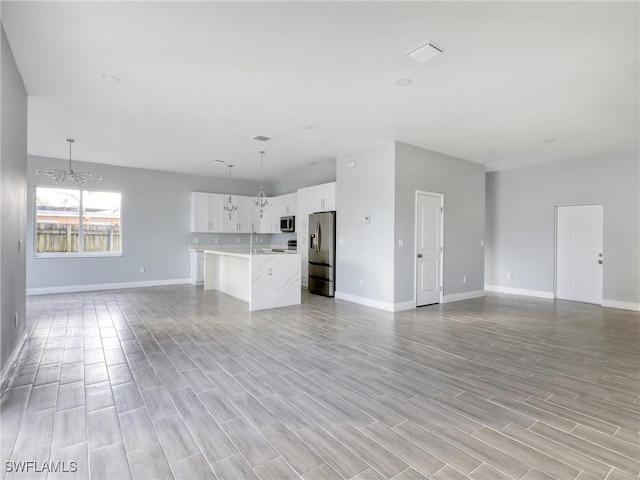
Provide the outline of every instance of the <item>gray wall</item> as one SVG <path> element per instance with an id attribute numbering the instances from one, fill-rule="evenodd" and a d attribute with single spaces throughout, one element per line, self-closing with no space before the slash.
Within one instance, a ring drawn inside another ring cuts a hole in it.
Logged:
<path id="1" fill-rule="evenodd" d="M 183 279 L 189 278 L 189 255 L 186 245 L 194 243 L 197 237 L 201 244 L 214 243 L 214 238 L 218 238 L 219 243 L 247 243 L 249 235 L 243 234 L 190 234 L 190 195 L 191 191 L 220 192 L 232 191 L 241 195 L 254 195 L 260 187 L 254 182 L 232 181 L 230 186 L 228 180 L 98 164 L 74 162 L 74 168 L 85 169 L 103 177 L 102 181 L 92 181 L 86 188 L 122 192 L 122 234 L 123 256 L 116 257 L 33 258 L 34 195 L 36 185 L 50 186 L 54 183 L 48 177 L 34 174 L 36 170 L 54 166 L 66 169 L 66 161 L 30 156 L 28 164 L 27 288 L 57 287 L 77 285 Z M 144 274 L 139 273 L 142 266 L 147 270 Z"/>
<path id="2" fill-rule="evenodd" d="M 555 206 L 562 205 L 595 203 L 604 205 L 604 299 L 636 303 L 640 302 L 640 164 L 637 153 L 603 158 L 588 158 L 537 167 L 487 173 L 487 214 L 486 285 L 550 292 L 554 291 L 555 220 Z M 508 271 L 514 276 L 510 282 L 506 277 Z"/>
<path id="3" fill-rule="evenodd" d="M 395 188 L 395 303 L 409 301 L 415 297 L 414 267 L 415 263 L 415 194 L 417 190 L 444 194 L 444 295 L 454 294 L 484 290 L 484 248 L 480 245 L 484 238 L 485 202 L 485 171 L 483 165 L 396 141 L 395 155 L 396 163 Z M 404 238 L 404 247 L 399 247 L 397 241 Z M 467 284 L 463 283 L 463 276 L 467 276 Z"/>
<path id="4" fill-rule="evenodd" d="M 1 309 L 0 324 L 0 371 L 4 368 L 15 347 L 20 336 L 26 327 L 25 272 L 26 250 L 18 251 L 19 241 L 25 239 L 26 213 L 27 132 L 27 94 L 25 88 L 3 29 L 1 33 L 0 68 L 0 107 L 1 111 L 0 126 L 0 302 Z M 13 320 L 18 313 L 18 323 L 17 328 Z"/>
<path id="5" fill-rule="evenodd" d="M 336 289 L 338 292 L 388 303 L 394 303 L 394 182 L 395 168 L 394 164 L 395 144 L 392 142 L 354 154 L 338 157 L 337 164 L 336 208 L 337 212 L 337 238 L 343 240 L 343 245 L 337 245 Z M 348 165 L 352 161 L 356 161 L 356 167 L 350 169 Z M 371 223 L 364 223 L 365 216 L 371 216 Z M 360 280 L 365 284 L 361 287 Z"/>

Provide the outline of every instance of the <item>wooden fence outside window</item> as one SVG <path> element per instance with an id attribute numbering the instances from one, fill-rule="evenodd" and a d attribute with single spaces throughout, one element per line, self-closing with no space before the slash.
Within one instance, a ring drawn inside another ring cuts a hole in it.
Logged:
<path id="1" fill-rule="evenodd" d="M 79 225 L 75 224 L 60 224 L 54 223 L 38 222 L 36 230 L 36 253 L 43 253 L 78 252 Z M 107 252 L 116 253 L 121 252 L 121 242 L 120 225 L 116 224 L 110 225 L 97 225 L 85 224 L 83 227 L 83 252 Z"/>

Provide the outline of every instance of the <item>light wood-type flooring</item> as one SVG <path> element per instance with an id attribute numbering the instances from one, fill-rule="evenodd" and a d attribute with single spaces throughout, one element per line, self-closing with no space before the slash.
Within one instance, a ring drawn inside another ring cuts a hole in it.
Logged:
<path id="1" fill-rule="evenodd" d="M 625 480 L 639 476 L 640 382 L 639 313 L 576 303 L 497 295 L 392 314 L 342 301 L 304 294 L 303 305 L 250 313 L 246 304 L 221 293 L 188 286 L 153 288 L 29 297 L 27 314 L 34 329 L 1 401 L 2 465 L 4 478 L 120 479 L 131 478 L 306 479 L 422 479 Z M 46 464 L 68 469 L 76 461 L 76 473 L 5 472 L 30 459 L 41 469 Z"/>

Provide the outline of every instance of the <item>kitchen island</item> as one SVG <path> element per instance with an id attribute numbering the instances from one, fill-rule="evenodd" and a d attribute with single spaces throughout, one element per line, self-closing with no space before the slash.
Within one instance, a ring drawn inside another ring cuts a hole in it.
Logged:
<path id="1" fill-rule="evenodd" d="M 301 259 L 299 254 L 295 253 L 274 252 L 268 249 L 240 251 L 220 250 L 204 250 L 204 290 L 217 290 L 249 303 L 249 311 L 301 304 Z"/>

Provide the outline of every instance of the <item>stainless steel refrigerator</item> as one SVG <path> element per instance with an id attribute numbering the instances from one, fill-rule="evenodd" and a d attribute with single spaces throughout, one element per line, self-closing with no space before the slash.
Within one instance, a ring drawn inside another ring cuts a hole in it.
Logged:
<path id="1" fill-rule="evenodd" d="M 309 251 L 308 288 L 311 293 L 333 297 L 335 292 L 335 262 L 336 242 L 335 238 L 336 226 L 336 211 L 315 213 L 309 215 Z"/>

